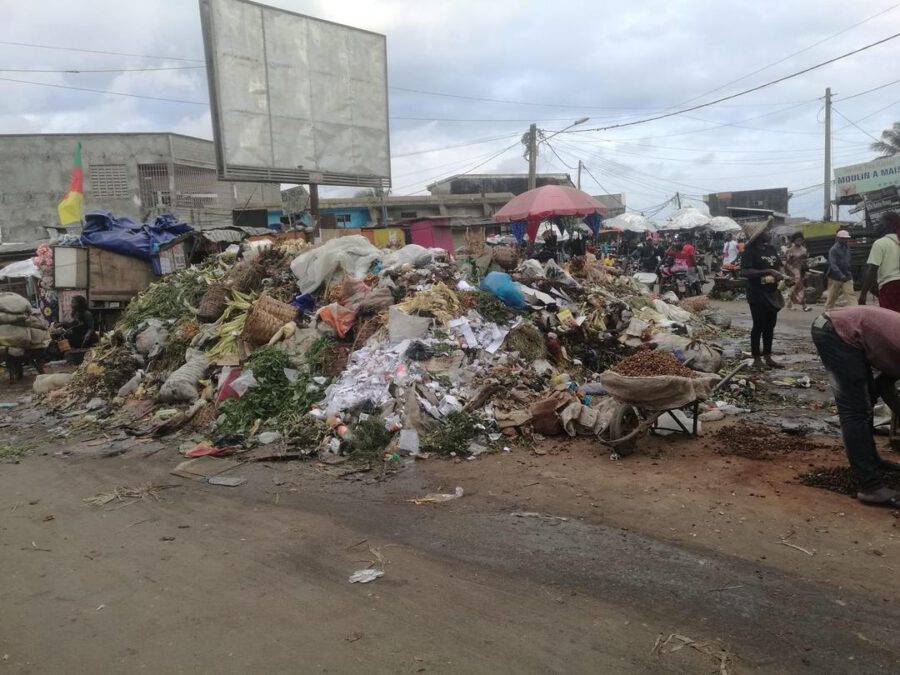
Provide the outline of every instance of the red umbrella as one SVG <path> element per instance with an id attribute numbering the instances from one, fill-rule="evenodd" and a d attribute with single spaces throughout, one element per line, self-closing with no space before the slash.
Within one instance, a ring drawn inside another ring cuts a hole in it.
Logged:
<path id="1" fill-rule="evenodd" d="M 607 215 L 607 208 L 582 191 L 565 186 L 549 185 L 531 190 L 516 196 L 496 213 L 492 218 L 497 222 L 509 222 L 526 220 L 530 222 L 538 222 L 549 218 L 563 216 L 574 216 L 583 217 L 594 214 Z"/>

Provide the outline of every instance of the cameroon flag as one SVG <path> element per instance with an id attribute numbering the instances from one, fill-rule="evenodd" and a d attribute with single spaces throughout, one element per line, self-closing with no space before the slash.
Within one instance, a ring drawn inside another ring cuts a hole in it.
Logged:
<path id="1" fill-rule="evenodd" d="M 81 144 L 79 143 L 76 148 L 74 155 L 74 161 L 71 182 L 68 194 L 58 206 L 59 220 L 61 225 L 66 225 L 74 223 L 80 223 L 83 219 L 84 196 L 83 191 L 83 174 L 81 152 Z"/>

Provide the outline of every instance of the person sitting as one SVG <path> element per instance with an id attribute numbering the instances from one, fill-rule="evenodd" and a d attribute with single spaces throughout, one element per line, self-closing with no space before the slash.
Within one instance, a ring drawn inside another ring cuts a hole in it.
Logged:
<path id="1" fill-rule="evenodd" d="M 82 349 L 91 347 L 97 343 L 97 335 L 93 315 L 89 310 L 87 301 L 84 296 L 75 296 L 72 300 L 71 306 L 72 310 L 72 321 L 61 324 L 66 329 L 65 336 L 73 349 Z"/>
<path id="2" fill-rule="evenodd" d="M 696 249 L 694 245 L 687 241 L 681 248 L 681 253 L 689 268 L 696 267 Z"/>
<path id="3" fill-rule="evenodd" d="M 543 241 L 543 245 L 541 249 L 535 257 L 539 262 L 544 263 L 550 260 L 558 261 L 558 238 L 552 226 L 550 229 L 545 230 L 542 236 Z"/>

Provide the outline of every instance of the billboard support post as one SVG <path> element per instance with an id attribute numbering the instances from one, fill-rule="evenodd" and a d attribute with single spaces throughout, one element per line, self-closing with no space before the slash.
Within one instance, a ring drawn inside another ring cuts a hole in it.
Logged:
<path id="1" fill-rule="evenodd" d="M 319 198 L 318 183 L 311 183 L 308 185 L 310 212 L 312 221 L 312 225 L 314 229 L 314 238 L 318 238 L 319 234 L 320 209 L 319 204 Z"/>

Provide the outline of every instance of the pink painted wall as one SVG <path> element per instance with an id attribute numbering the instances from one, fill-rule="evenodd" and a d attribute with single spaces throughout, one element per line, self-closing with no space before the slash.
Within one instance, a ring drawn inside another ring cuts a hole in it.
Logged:
<path id="1" fill-rule="evenodd" d="M 448 219 L 431 220 L 415 222 L 410 224 L 410 233 L 411 243 L 430 248 L 442 248 L 454 256 L 454 241 Z"/>

